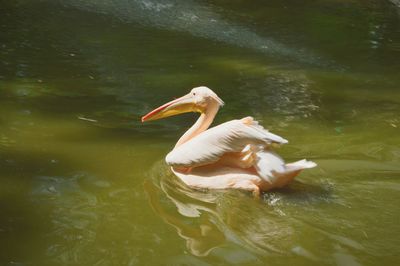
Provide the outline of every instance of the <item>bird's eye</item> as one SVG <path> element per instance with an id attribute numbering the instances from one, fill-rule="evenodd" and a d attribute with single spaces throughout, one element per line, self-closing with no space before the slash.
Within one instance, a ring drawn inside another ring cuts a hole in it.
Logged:
<path id="1" fill-rule="evenodd" d="M 193 96 L 197 95 L 195 94 L 197 93 L 193 92 Z"/>

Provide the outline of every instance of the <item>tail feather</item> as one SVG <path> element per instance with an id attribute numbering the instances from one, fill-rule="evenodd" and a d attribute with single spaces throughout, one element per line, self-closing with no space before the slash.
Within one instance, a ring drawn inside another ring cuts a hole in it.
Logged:
<path id="1" fill-rule="evenodd" d="M 285 171 L 285 164 L 282 158 L 277 154 L 269 150 L 264 150 L 256 153 L 256 159 L 254 167 L 262 179 L 263 179 L 269 183 L 273 184 L 276 180 L 276 175 L 274 175 L 274 172 L 281 172 Z"/>
<path id="2" fill-rule="evenodd" d="M 306 160 L 307 159 L 303 159 L 295 162 L 286 164 L 285 166 L 287 171 L 292 172 L 290 171 L 295 171 L 312 168 L 316 167 L 317 165 L 315 162 Z"/>
<path id="3" fill-rule="evenodd" d="M 266 181 L 272 185 L 283 186 L 280 184 L 284 183 L 286 184 L 292 180 L 301 170 L 315 167 L 317 164 L 311 161 L 305 159 L 301 160 L 291 163 L 285 164 L 284 160 L 277 154 L 269 150 L 258 151 L 257 154 L 256 159 L 254 167 L 262 179 Z"/>

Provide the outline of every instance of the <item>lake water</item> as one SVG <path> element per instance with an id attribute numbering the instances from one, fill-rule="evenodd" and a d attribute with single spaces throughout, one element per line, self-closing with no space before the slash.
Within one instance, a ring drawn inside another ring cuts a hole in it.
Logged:
<path id="1" fill-rule="evenodd" d="M 391 1 L 353 0 L 282 1 L 208 0 L 106 0 L 102 1 L 64 0 L 52 1 L 2 0 L 0 7 L 0 265 L 397 265 L 400 255 L 400 11 Z M 188 188 L 172 175 L 164 162 L 165 156 L 183 132 L 194 122 L 196 115 L 190 114 L 144 124 L 139 119 L 145 113 L 200 84 L 210 86 L 225 102 L 214 124 L 251 115 L 273 132 L 291 141 L 278 151 L 288 162 L 306 158 L 319 163 L 317 168 L 305 171 L 287 188 L 263 194 L 259 200 L 242 191 L 197 191 Z"/>

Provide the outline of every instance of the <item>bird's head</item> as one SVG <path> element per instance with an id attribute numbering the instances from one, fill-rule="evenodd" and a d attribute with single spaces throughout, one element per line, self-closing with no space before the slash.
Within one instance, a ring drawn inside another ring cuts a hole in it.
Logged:
<path id="1" fill-rule="evenodd" d="M 142 122 L 160 119 L 179 114 L 183 113 L 192 112 L 197 112 L 204 113 L 208 107 L 212 104 L 216 104 L 221 106 L 225 103 L 217 96 L 217 94 L 207 87 L 202 86 L 194 88 L 187 94 L 181 97 L 167 103 L 155 109 L 141 118 Z"/>

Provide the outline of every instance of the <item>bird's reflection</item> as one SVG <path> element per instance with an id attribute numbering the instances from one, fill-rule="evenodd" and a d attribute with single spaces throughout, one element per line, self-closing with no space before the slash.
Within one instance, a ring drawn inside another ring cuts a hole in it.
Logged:
<path id="1" fill-rule="evenodd" d="M 158 163 L 153 168 L 146 179 L 144 186 L 148 196 L 149 202 L 154 211 L 167 223 L 176 228 L 177 232 L 186 242 L 187 248 L 195 256 L 207 256 L 213 249 L 223 246 L 235 245 L 244 248 L 252 253 L 261 254 L 283 254 L 290 250 L 297 237 L 293 226 L 296 222 L 275 207 L 268 204 L 264 201 L 256 199 L 249 194 L 239 191 L 200 191 L 189 188 L 171 173 L 169 168 L 162 163 Z"/>
<path id="2" fill-rule="evenodd" d="M 176 228 L 177 232 L 186 242 L 187 248 L 193 255 L 200 256 L 207 256 L 211 250 L 223 244 L 226 240 L 224 234 L 218 227 L 218 217 L 215 204 L 217 196 L 216 194 L 210 194 L 199 191 L 192 190 L 183 184 L 172 174 L 159 175 L 155 175 L 151 178 L 146 179 L 144 187 L 147 193 L 150 204 L 155 212 L 167 223 Z M 167 174 L 169 170 L 167 167 L 163 167 Z"/>

